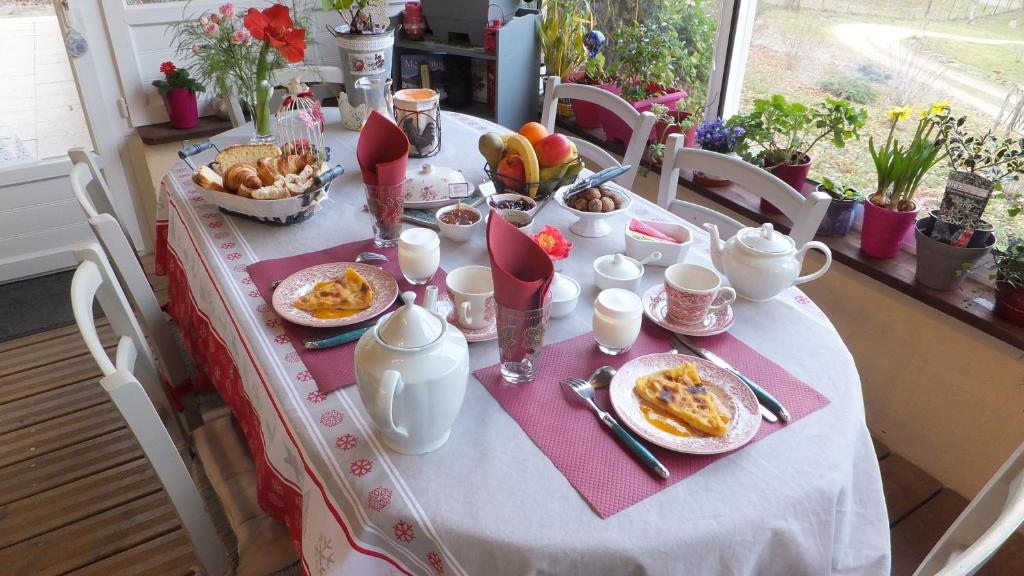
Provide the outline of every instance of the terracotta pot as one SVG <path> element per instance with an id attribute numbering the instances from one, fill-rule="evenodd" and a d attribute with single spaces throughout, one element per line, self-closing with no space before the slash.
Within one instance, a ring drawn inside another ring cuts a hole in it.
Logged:
<path id="1" fill-rule="evenodd" d="M 614 113 L 600 107 L 600 121 L 608 142 L 618 141 L 624 146 L 628 144 L 629 140 L 632 136 L 632 131 L 629 126 Z M 686 97 L 687 93 L 682 90 L 649 99 L 630 103 L 637 111 L 642 112 L 648 111 L 654 104 L 661 104 L 673 109 L 676 102 Z M 616 85 L 612 90 L 605 85 L 600 86 L 620 96 L 621 91 Z M 654 139 L 654 129 L 649 139 Z"/>
<path id="2" fill-rule="evenodd" d="M 695 182 L 706 187 L 713 188 L 730 186 L 732 182 L 731 180 L 721 176 L 704 172 L 696 169 L 693 173 L 693 178 Z M 723 153 L 730 157 L 738 158 L 738 154 L 734 152 Z M 700 147 L 695 145 L 695 149 Z"/>
<path id="3" fill-rule="evenodd" d="M 933 239 L 929 236 L 936 221 L 929 215 L 916 222 L 915 229 L 917 254 L 917 262 L 915 278 L 919 283 L 937 290 L 949 291 L 957 289 L 967 276 L 967 272 L 983 257 L 989 253 L 995 242 L 995 236 L 991 235 L 986 246 L 977 248 L 957 247 Z"/>
<path id="4" fill-rule="evenodd" d="M 803 187 L 808 175 L 811 162 L 811 157 L 805 155 L 805 162 L 800 164 L 785 164 L 774 168 L 768 171 L 793 188 L 799 193 L 803 194 Z M 760 208 L 763 212 L 771 214 L 782 214 L 780 210 L 768 201 L 760 199 Z"/>
<path id="5" fill-rule="evenodd" d="M 904 238 L 912 228 L 920 208 L 915 205 L 914 211 L 894 211 L 879 207 L 866 198 L 864 202 L 864 219 L 861 236 L 861 251 L 870 256 L 883 259 L 893 258 L 897 255 Z"/>
<path id="6" fill-rule="evenodd" d="M 1024 286 L 1015 286 L 1004 280 L 997 280 L 996 287 L 995 307 L 994 311 L 995 315 L 1019 326 L 1024 326 Z"/>
<path id="7" fill-rule="evenodd" d="M 163 98 L 171 126 L 176 129 L 188 129 L 196 126 L 199 122 L 197 98 L 195 92 L 188 88 L 172 88 L 163 95 Z"/>

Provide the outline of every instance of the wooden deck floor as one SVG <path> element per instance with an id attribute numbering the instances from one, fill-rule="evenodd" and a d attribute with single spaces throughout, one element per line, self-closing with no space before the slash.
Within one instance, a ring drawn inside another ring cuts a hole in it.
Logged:
<path id="1" fill-rule="evenodd" d="M 69 573 L 95 575 L 144 574 L 161 575 L 190 574 L 197 561 L 171 505 L 133 436 L 98 384 L 99 373 L 74 325 L 0 344 L 0 573 L 44 575 Z M 909 576 L 968 501 L 946 488 L 915 466 L 876 441 L 891 526 L 894 576 Z M 1024 538 L 1016 535 L 980 573 L 994 575 L 1024 573 Z M 100 333 L 105 345 L 112 348 L 115 339 L 103 320 Z M 158 296 L 164 296 L 160 279 L 155 279 Z"/>

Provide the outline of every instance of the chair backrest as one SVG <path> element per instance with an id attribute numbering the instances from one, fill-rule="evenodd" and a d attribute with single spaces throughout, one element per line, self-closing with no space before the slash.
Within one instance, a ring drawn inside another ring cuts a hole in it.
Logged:
<path id="1" fill-rule="evenodd" d="M 793 222 L 790 235 L 798 247 L 813 239 L 830 203 L 829 195 L 821 192 L 814 192 L 805 197 L 777 177 L 759 167 L 734 157 L 710 151 L 685 147 L 683 135 L 675 134 L 668 137 L 659 187 L 658 205 L 671 210 L 672 205 L 680 201 L 676 199 L 680 169 L 699 170 L 728 178 L 745 190 L 772 203 Z"/>
<path id="2" fill-rule="evenodd" d="M 986 484 L 944 534 L 915 572 L 915 576 L 964 576 L 976 573 L 1024 522 L 1024 443 L 1022 443 Z"/>
<path id="3" fill-rule="evenodd" d="M 98 158 L 94 153 L 78 146 L 68 150 L 68 155 L 72 163 L 76 166 L 83 166 L 77 172 L 73 171 L 71 175 L 72 188 L 76 198 L 88 217 L 95 216 L 100 213 L 105 213 L 117 216 L 111 201 L 110 190 L 98 164 Z"/>
<path id="4" fill-rule="evenodd" d="M 117 220 L 111 215 L 98 210 L 97 205 L 88 219 L 89 224 L 113 266 L 116 276 L 127 292 L 127 296 L 137 313 L 144 333 L 151 339 L 161 368 L 169 383 L 175 387 L 187 382 L 188 376 L 186 365 L 175 340 L 172 326 L 160 306 L 134 249 Z M 72 169 L 70 178 L 76 197 L 82 198 L 95 180 L 87 164 L 77 162 Z"/>
<path id="5" fill-rule="evenodd" d="M 321 100 L 328 97 L 337 97 L 344 82 L 344 77 L 342 69 L 336 66 L 329 66 L 301 64 L 282 68 L 272 71 L 270 81 L 276 88 L 287 86 L 298 74 L 304 84 L 309 85 L 312 92 Z M 225 102 L 232 125 L 237 127 L 245 123 L 244 113 L 236 89 L 232 86 Z M 278 106 L 284 97 L 280 90 L 276 90 L 271 100 L 272 110 Z"/>
<path id="6" fill-rule="evenodd" d="M 124 418 L 168 494 L 207 574 L 223 574 L 227 564 L 227 558 L 212 521 L 204 505 L 182 456 L 182 445 L 186 454 L 189 447 L 180 440 L 183 436 L 156 374 L 156 368 L 148 346 L 99 245 L 91 244 L 77 247 L 74 252 L 79 264 L 72 281 L 71 294 L 72 307 L 76 322 L 90 352 L 103 374 L 100 383 Z M 92 307 L 98 301 L 114 332 L 119 338 L 114 361 L 109 358 L 98 336 Z"/>
<path id="7" fill-rule="evenodd" d="M 558 77 L 550 76 L 545 79 L 545 91 L 541 122 L 549 132 L 554 132 L 558 99 L 575 99 L 590 102 L 599 105 L 615 114 L 632 129 L 632 134 L 621 163 L 631 165 L 632 169 L 617 178 L 615 182 L 630 190 L 640 169 L 640 164 L 649 141 L 650 135 L 657 118 L 650 112 L 639 112 L 630 104 L 619 96 L 595 86 L 567 83 L 563 84 Z M 610 154 L 598 147 L 588 143 L 582 145 L 580 140 L 573 138 L 581 155 L 604 168 L 620 164 Z"/>

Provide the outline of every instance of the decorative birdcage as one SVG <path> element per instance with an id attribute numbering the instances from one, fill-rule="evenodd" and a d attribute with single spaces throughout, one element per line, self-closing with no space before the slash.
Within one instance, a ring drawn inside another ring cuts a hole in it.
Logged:
<path id="1" fill-rule="evenodd" d="M 316 154 L 321 164 L 329 161 L 328 152 L 324 145 L 325 119 L 319 102 L 316 97 L 297 75 L 287 87 L 288 93 L 283 100 L 276 114 L 277 130 L 277 144 L 281 147 L 284 154 L 299 154 L 310 152 Z"/>

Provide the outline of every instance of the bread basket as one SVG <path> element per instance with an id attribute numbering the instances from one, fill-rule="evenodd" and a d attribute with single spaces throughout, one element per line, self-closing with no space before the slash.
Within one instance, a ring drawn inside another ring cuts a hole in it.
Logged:
<path id="1" fill-rule="evenodd" d="M 303 194 L 280 199 L 268 200 L 260 200 L 238 196 L 232 193 L 209 190 L 200 186 L 194 186 L 206 201 L 217 206 L 223 212 L 271 225 L 287 226 L 305 221 L 315 214 L 321 202 L 327 198 L 331 181 L 345 172 L 343 166 L 337 165 L 314 178 L 312 188 Z M 178 154 L 193 170 L 197 169 L 190 159 L 197 154 L 211 148 L 216 148 L 212 142 L 207 141 L 183 147 Z"/>

